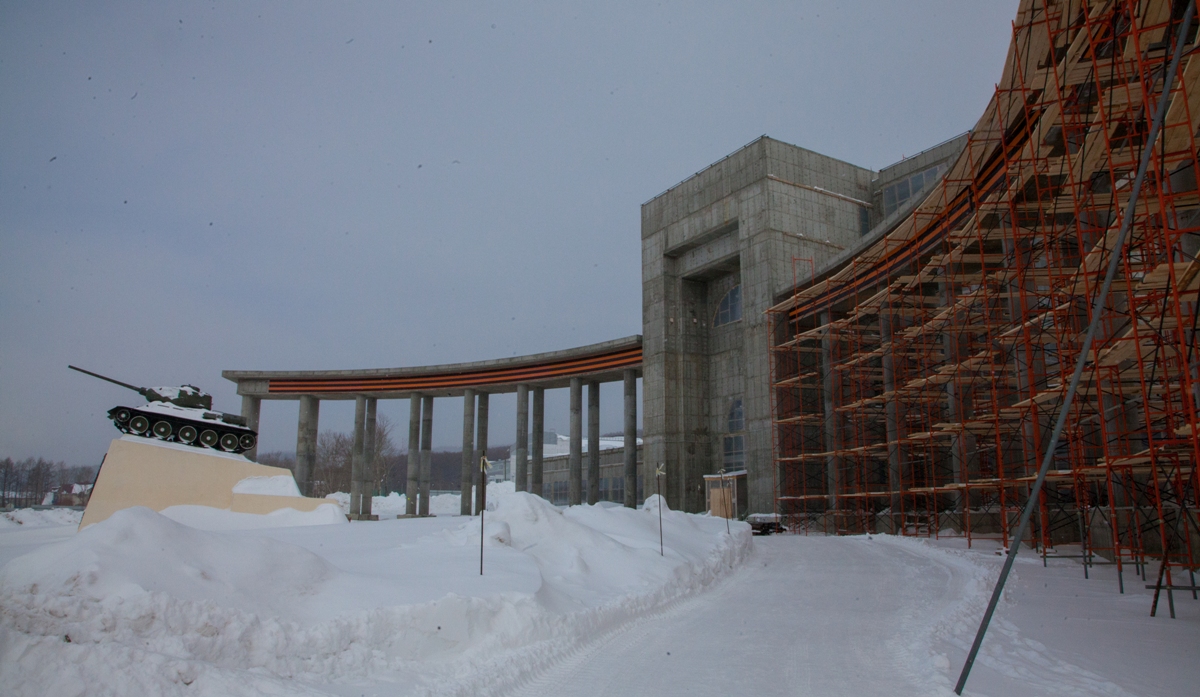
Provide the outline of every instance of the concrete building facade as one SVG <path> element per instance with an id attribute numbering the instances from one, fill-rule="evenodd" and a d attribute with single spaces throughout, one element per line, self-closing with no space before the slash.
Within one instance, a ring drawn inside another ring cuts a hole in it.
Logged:
<path id="1" fill-rule="evenodd" d="M 931 186 L 961 150 L 966 137 L 956 138 L 878 172 L 763 136 L 642 205 L 644 481 L 652 482 L 656 468 L 663 467 L 668 505 L 690 511 L 704 511 L 704 475 L 743 467 L 747 470 L 750 512 L 773 511 L 775 488 L 770 395 L 770 338 L 767 311 L 798 284 L 821 275 L 904 219 L 918 200 L 917 194 Z"/>

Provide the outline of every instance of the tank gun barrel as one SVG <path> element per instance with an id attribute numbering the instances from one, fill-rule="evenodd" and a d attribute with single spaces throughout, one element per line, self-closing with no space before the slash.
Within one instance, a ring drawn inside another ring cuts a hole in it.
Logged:
<path id="1" fill-rule="evenodd" d="M 83 373 L 108 382 L 121 386 L 138 393 L 149 399 L 148 393 L 151 391 L 146 388 L 138 387 L 107 377 L 69 364 L 70 369 Z"/>

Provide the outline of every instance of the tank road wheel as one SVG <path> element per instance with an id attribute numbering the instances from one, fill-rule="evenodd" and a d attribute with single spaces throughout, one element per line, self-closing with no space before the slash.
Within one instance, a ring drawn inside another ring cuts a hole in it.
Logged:
<path id="1" fill-rule="evenodd" d="M 174 430 L 169 422 L 160 420 L 153 425 L 153 431 L 154 435 L 161 439 L 165 440 L 169 438 Z"/>
<path id="2" fill-rule="evenodd" d="M 243 434 L 239 440 L 240 445 L 243 450 L 248 450 L 254 447 L 256 440 L 255 436 L 250 434 Z"/>
<path id="3" fill-rule="evenodd" d="M 150 422 L 144 415 L 136 415 L 131 418 L 129 422 L 129 427 L 132 432 L 139 435 L 145 434 L 150 429 Z"/>
<path id="4" fill-rule="evenodd" d="M 114 413 L 113 417 L 116 422 L 123 425 L 129 421 L 132 416 L 132 413 L 129 409 L 121 408 Z"/>
<path id="5" fill-rule="evenodd" d="M 239 444 L 239 440 L 237 435 L 232 433 L 226 433 L 220 437 L 219 441 L 221 449 L 227 451 L 231 452 L 237 449 Z"/>
<path id="6" fill-rule="evenodd" d="M 182 442 L 188 444 L 195 442 L 198 436 L 198 431 L 194 426 L 188 425 L 183 425 L 178 432 L 177 439 Z"/>
<path id="7" fill-rule="evenodd" d="M 199 438 L 201 444 L 207 447 L 212 448 L 216 446 L 219 440 L 219 437 L 215 431 L 211 430 L 206 430 L 200 433 Z"/>

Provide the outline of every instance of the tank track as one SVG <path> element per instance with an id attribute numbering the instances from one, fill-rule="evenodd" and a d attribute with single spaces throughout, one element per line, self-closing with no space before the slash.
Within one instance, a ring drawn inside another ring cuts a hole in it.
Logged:
<path id="1" fill-rule="evenodd" d="M 257 442 L 257 433 L 250 429 L 230 424 L 218 419 L 193 420 L 132 407 L 117 406 L 108 411 L 108 416 L 122 433 L 153 439 L 179 443 L 203 449 L 211 449 L 236 454 L 242 453 L 254 447 Z"/>

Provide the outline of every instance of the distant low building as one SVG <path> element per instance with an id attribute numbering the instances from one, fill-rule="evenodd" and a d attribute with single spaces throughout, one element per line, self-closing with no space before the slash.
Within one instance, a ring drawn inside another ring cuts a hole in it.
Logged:
<path id="1" fill-rule="evenodd" d="M 92 485 L 75 483 L 61 486 L 47 494 L 43 500 L 43 505 L 71 506 L 86 506 L 92 490 Z"/>
<path id="2" fill-rule="evenodd" d="M 570 437 L 547 430 L 544 435 L 543 452 L 544 471 L 542 497 L 557 505 L 567 505 L 569 494 L 569 473 Z M 600 456 L 600 487 L 599 500 L 620 503 L 624 502 L 624 436 L 603 437 L 599 438 Z M 510 481 L 515 471 L 511 456 L 507 459 L 494 462 L 488 472 L 489 482 Z M 637 438 L 637 459 L 639 463 L 637 489 L 638 502 L 645 500 L 643 478 L 641 473 L 642 451 L 642 438 Z M 586 496 L 588 484 L 587 471 L 588 441 L 585 437 L 582 441 L 583 465 L 583 482 L 582 489 Z"/>

